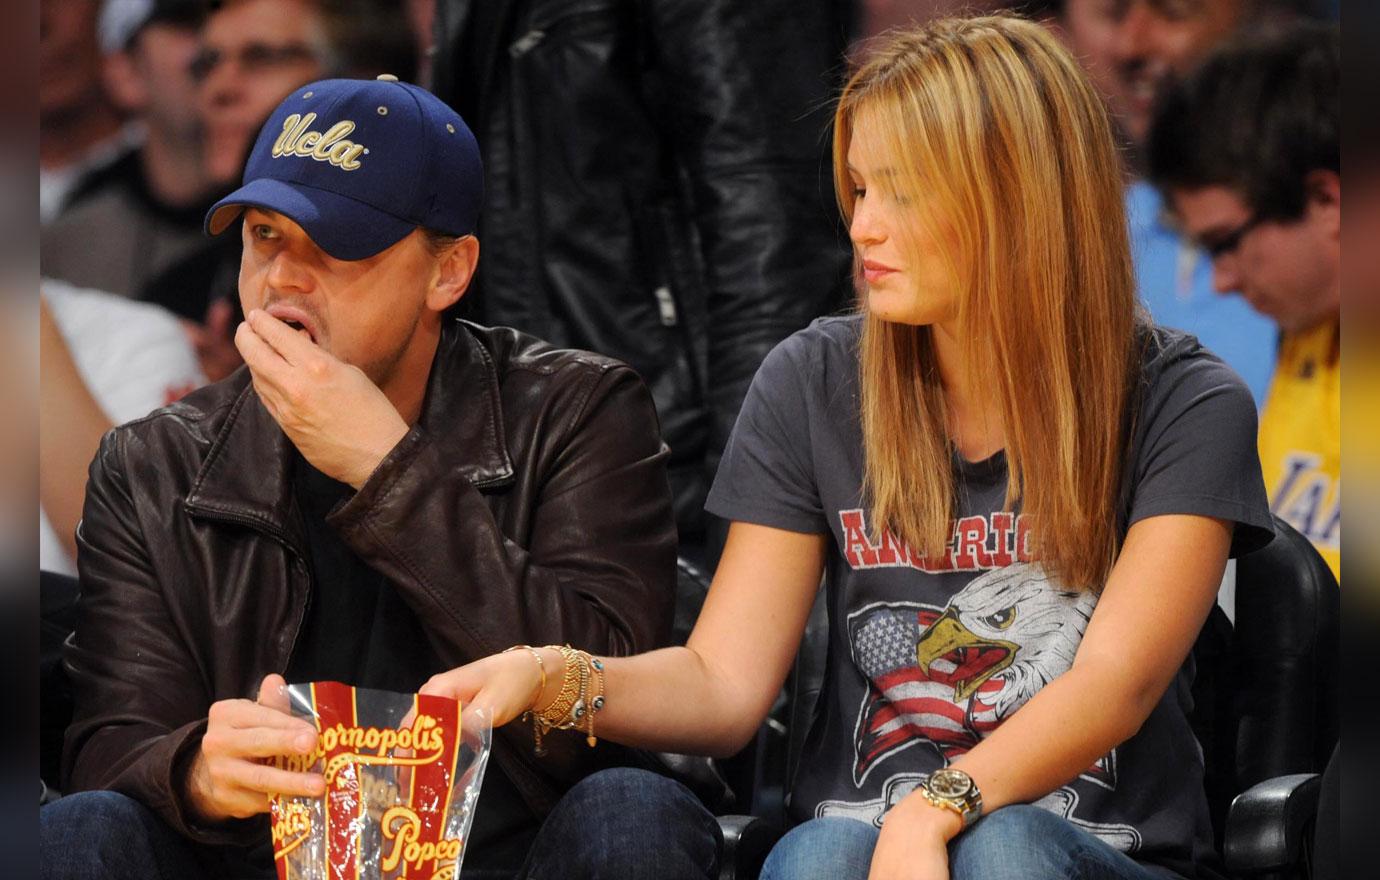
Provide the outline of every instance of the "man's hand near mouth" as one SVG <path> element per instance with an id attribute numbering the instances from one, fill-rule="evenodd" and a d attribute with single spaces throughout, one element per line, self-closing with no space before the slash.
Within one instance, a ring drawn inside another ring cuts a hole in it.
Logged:
<path id="1" fill-rule="evenodd" d="M 386 456 L 408 432 L 408 425 L 385 395 L 359 368 L 342 362 L 313 343 L 309 336 L 267 313 L 257 309 L 250 312 L 235 334 L 235 343 L 251 373 L 255 390 L 268 410 L 306 460 L 323 473 L 358 490 Z"/>
<path id="2" fill-rule="evenodd" d="M 286 324 L 289 328 L 306 336 L 315 344 L 321 345 L 322 341 L 317 334 L 316 320 L 310 317 L 306 311 L 289 303 L 277 302 L 265 306 L 262 310 L 272 317 Z"/>

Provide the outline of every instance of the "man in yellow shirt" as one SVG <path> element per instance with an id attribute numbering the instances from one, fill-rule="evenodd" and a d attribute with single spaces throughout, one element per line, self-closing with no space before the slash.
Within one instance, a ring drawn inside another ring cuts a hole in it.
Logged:
<path id="1" fill-rule="evenodd" d="M 1336 25 L 1302 24 L 1224 45 L 1190 76 L 1170 88 L 1160 101 L 1149 140 L 1149 172 L 1184 228 L 1213 258 L 1214 284 L 1219 293 L 1241 293 L 1255 309 L 1275 320 L 1280 329 L 1279 360 L 1261 418 L 1259 448 L 1272 509 L 1312 541 L 1340 580 L 1341 483 L 1340 368 L 1341 229 L 1340 138 L 1340 43 Z"/>

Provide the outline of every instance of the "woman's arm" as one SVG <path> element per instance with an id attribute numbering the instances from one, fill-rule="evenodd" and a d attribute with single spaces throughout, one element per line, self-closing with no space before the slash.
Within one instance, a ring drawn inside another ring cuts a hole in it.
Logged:
<path id="1" fill-rule="evenodd" d="M 1072 779 L 1138 731 L 1180 669 L 1214 602 L 1233 534 L 1231 523 L 1199 516 L 1167 515 L 1147 518 L 1132 526 L 1090 621 L 1071 668 L 1042 689 L 953 765 L 969 773 L 981 792 L 985 814 L 1005 805 L 1035 801 Z M 917 791 L 890 811 L 873 860 L 872 877 L 935 879 L 935 849 L 962 830 L 958 814 L 931 805 Z M 929 872 L 916 869 L 928 859 Z"/>
<path id="2" fill-rule="evenodd" d="M 604 658 L 606 705 L 596 718 L 597 735 L 640 748 L 717 756 L 733 754 L 749 741 L 765 716 L 794 659 L 821 576 L 827 537 L 744 523 L 733 523 L 707 599 L 686 646 L 659 650 L 628 658 Z M 491 712 L 495 727 L 508 722 L 534 706 L 547 706 L 560 690 L 564 661 L 557 650 L 541 650 L 547 685 L 540 695 L 541 669 L 526 650 L 494 655 L 432 678 L 421 691 L 446 695 Z"/>

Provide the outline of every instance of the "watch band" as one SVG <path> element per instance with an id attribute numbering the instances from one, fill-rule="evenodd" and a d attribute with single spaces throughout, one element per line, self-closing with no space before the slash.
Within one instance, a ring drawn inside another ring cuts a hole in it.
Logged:
<path id="1" fill-rule="evenodd" d="M 944 768 L 935 772 L 920 784 L 919 789 L 927 801 L 933 805 L 956 812 L 962 819 L 964 830 L 982 815 L 982 801 L 981 794 L 972 778 L 964 771 L 953 768 Z"/>

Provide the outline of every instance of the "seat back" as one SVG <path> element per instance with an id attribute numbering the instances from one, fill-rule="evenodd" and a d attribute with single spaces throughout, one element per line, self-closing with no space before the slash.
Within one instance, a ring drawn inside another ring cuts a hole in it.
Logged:
<path id="1" fill-rule="evenodd" d="M 1321 772 L 1328 762 L 1339 733 L 1338 669 L 1340 637 L 1340 593 L 1329 567 L 1311 544 L 1289 524 L 1275 517 L 1276 538 L 1265 547 L 1236 561 L 1235 625 L 1216 607 L 1193 650 L 1198 673 L 1194 688 L 1195 706 L 1190 719 L 1204 749 L 1209 806 L 1220 847 L 1227 809 L 1234 796 L 1259 781 L 1288 774 Z"/>

